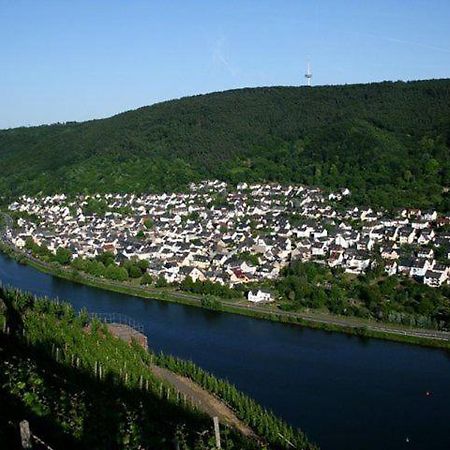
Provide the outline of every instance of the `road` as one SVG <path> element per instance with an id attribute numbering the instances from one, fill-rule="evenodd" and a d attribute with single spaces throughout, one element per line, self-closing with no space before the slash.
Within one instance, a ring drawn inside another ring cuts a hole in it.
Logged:
<path id="1" fill-rule="evenodd" d="M 353 317 L 327 316 L 312 312 L 308 313 L 304 312 L 300 313 L 285 312 L 285 311 L 278 310 L 272 312 L 280 316 L 294 317 L 320 324 L 326 324 L 357 329 L 364 328 L 372 331 L 397 334 L 407 336 L 450 341 L 450 332 L 432 330 L 415 328 L 406 328 L 397 327 L 394 325 L 367 321 L 363 321 Z M 251 306 L 250 309 L 260 312 L 268 312 L 267 308 L 255 306 Z"/>

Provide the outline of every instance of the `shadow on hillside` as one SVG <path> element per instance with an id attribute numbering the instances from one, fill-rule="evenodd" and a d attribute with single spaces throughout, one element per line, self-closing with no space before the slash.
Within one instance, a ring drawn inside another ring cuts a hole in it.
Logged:
<path id="1" fill-rule="evenodd" d="M 203 415 L 160 399 L 156 393 L 125 387 L 110 377 L 106 377 L 101 381 L 83 371 L 58 363 L 40 348 L 29 346 L 13 335 L 7 336 L 0 332 L 0 361 L 3 366 L 0 372 L 0 438 L 1 448 L 10 449 L 20 448 L 18 426 L 19 422 L 24 419 L 29 420 L 31 431 L 56 450 L 101 449 L 112 449 L 137 448 L 138 442 L 145 443 L 145 448 L 166 449 L 174 448 L 173 439 L 178 426 L 185 423 L 188 432 L 187 440 L 192 442 L 199 437 L 193 430 L 202 431 L 210 428 L 210 420 Z M 13 389 L 4 388 L 5 383 L 14 385 Z M 5 364 L 10 372 L 4 371 Z M 51 348 L 52 342 L 45 343 Z M 15 367 L 14 372 L 9 369 Z"/>

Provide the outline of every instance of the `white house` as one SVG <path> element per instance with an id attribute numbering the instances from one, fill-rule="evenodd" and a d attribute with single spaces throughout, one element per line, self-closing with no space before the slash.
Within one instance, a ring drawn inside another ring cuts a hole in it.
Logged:
<path id="1" fill-rule="evenodd" d="M 413 260 L 411 269 L 410 270 L 410 274 L 413 276 L 423 277 L 428 270 L 432 268 L 433 264 L 433 263 L 428 262 L 430 261 L 426 259 L 422 259 L 418 258 L 418 259 Z"/>
<path id="2" fill-rule="evenodd" d="M 447 278 L 447 276 L 445 272 L 439 272 L 431 270 L 427 270 L 424 277 L 424 283 L 432 287 L 438 287 L 442 285 L 445 281 Z"/>
<path id="3" fill-rule="evenodd" d="M 264 302 L 268 302 L 273 300 L 272 296 L 269 292 L 261 291 L 263 290 L 260 290 L 256 291 L 249 291 L 247 297 L 249 302 L 257 303 Z"/>
<path id="4" fill-rule="evenodd" d="M 398 265 L 397 261 L 393 260 L 394 261 L 390 261 L 385 264 L 385 272 L 390 276 L 394 275 L 396 274 L 398 269 Z"/>

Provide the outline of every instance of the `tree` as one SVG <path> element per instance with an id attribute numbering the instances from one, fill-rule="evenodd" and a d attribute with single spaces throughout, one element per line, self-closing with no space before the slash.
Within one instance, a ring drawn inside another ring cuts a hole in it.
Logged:
<path id="1" fill-rule="evenodd" d="M 140 283 L 142 285 L 150 285 L 153 283 L 153 279 L 151 275 L 147 272 L 145 272 L 142 277 Z"/>
<path id="2" fill-rule="evenodd" d="M 128 274 L 130 278 L 138 278 L 142 276 L 142 272 L 138 265 L 137 264 L 133 264 L 128 267 Z"/>
<path id="3" fill-rule="evenodd" d="M 94 198 L 90 197 L 92 198 L 89 198 L 86 204 L 83 209 L 83 214 L 86 215 L 91 215 L 95 214 L 100 216 L 104 216 L 107 210 L 108 205 L 107 204 L 105 200 L 101 200 Z"/>
<path id="4" fill-rule="evenodd" d="M 106 269 L 106 270 L 105 274 L 106 278 L 117 281 L 124 281 L 128 279 L 128 274 L 127 270 L 123 267 L 118 266 L 114 264 L 110 264 Z"/>
<path id="5" fill-rule="evenodd" d="M 59 264 L 64 265 L 68 265 L 70 262 L 72 258 L 72 254 L 70 250 L 59 246 L 56 252 L 55 259 Z"/>
<path id="6" fill-rule="evenodd" d="M 206 308 L 214 310 L 216 310 L 220 309 L 221 305 L 220 303 L 214 296 L 210 295 L 205 295 L 201 300 L 201 305 Z"/>
<path id="7" fill-rule="evenodd" d="M 244 252 L 237 255 L 237 257 L 243 261 L 244 261 L 254 266 L 258 266 L 259 264 L 259 259 L 257 255 L 249 252 Z"/>
<path id="8" fill-rule="evenodd" d="M 99 277 L 105 276 L 106 271 L 105 268 L 104 264 L 95 260 L 89 260 L 86 265 L 86 272 L 94 276 Z"/>
<path id="9" fill-rule="evenodd" d="M 86 260 L 80 257 L 79 257 L 72 259 L 71 265 L 75 270 L 79 271 L 88 272 L 87 265 L 88 265 Z"/>
<path id="10" fill-rule="evenodd" d="M 137 264 L 139 267 L 143 272 L 147 270 L 149 267 L 149 261 L 147 260 L 141 259 L 139 260 L 138 260 Z"/>
<path id="11" fill-rule="evenodd" d="M 113 253 L 112 252 L 106 251 L 107 252 L 103 252 L 99 253 L 96 257 L 96 260 L 102 263 L 106 267 L 110 265 L 115 262 L 115 257 Z"/>
<path id="12" fill-rule="evenodd" d="M 154 221 L 150 218 L 146 218 L 144 221 L 144 225 L 146 229 L 152 229 L 154 226 Z"/>
<path id="13" fill-rule="evenodd" d="M 183 290 L 188 291 L 192 291 L 194 287 L 194 283 L 191 277 L 190 276 L 186 276 L 182 281 L 180 284 L 180 288 Z"/>
<path id="14" fill-rule="evenodd" d="M 168 282 L 167 281 L 163 275 L 159 275 L 159 276 L 156 281 L 155 286 L 159 288 L 163 288 L 168 286 Z"/>
<path id="15" fill-rule="evenodd" d="M 192 211 L 187 217 L 187 219 L 191 221 L 198 222 L 199 218 L 199 214 L 198 211 Z"/>

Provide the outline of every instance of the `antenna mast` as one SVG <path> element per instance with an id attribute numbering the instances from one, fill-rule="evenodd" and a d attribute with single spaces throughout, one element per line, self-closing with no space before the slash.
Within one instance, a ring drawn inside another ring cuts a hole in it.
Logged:
<path id="1" fill-rule="evenodd" d="M 311 87 L 312 72 L 311 71 L 310 64 L 308 61 L 307 66 L 307 70 L 305 74 L 305 77 L 307 81 L 307 86 L 310 87 Z"/>

